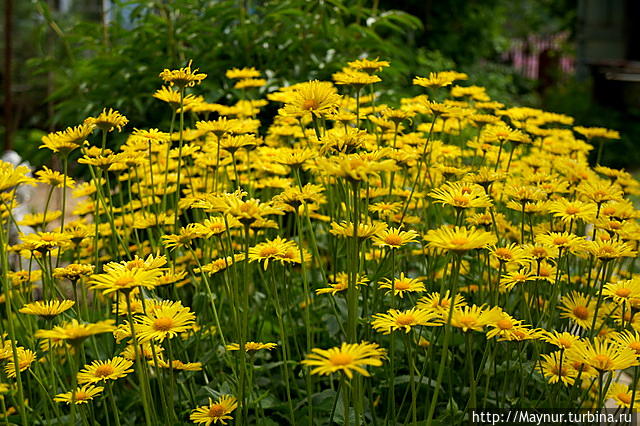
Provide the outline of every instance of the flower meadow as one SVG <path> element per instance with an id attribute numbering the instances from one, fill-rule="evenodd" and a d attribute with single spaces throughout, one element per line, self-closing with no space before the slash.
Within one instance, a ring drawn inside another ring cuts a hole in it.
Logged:
<path id="1" fill-rule="evenodd" d="M 226 71 L 238 97 L 227 105 L 208 102 L 195 91 L 207 86 L 207 75 L 192 66 L 160 72 L 154 99 L 165 104 L 170 126 L 165 129 L 136 129 L 123 114 L 110 108 L 74 127 L 45 135 L 41 145 L 59 160 L 61 171 L 0 164 L 2 310 L 0 405 L 3 424 L 162 425 L 185 424 L 326 425 L 459 424 L 469 419 L 470 410 L 490 408 L 617 408 L 622 414 L 637 405 L 640 346 L 640 281 L 634 271 L 640 233 L 632 198 L 640 192 L 640 185 L 629 173 L 599 165 L 603 150 L 620 137 L 615 130 L 576 126 L 572 117 L 525 107 L 510 107 L 490 99 L 483 87 L 464 85 L 468 75 L 450 70 L 413 78 L 422 94 L 383 105 L 385 61 L 360 59 L 333 75 L 333 81 L 304 81 L 258 97 L 267 82 L 254 67 Z M 16 219 L 17 188 L 38 183 L 48 189 L 44 209 Z M 84 179 L 68 176 L 78 163 L 88 170 Z M 53 193 L 62 193 L 60 210 L 52 208 Z M 597 151 L 595 164 L 588 163 L 591 150 Z M 116 133 L 128 134 L 118 147 Z M 277 114 L 266 120 L 269 107 Z"/>

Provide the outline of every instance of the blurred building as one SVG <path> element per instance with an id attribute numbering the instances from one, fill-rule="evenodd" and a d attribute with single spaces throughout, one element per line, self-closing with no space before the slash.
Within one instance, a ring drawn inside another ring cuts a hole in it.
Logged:
<path id="1" fill-rule="evenodd" d="M 640 108 L 640 0 L 580 0 L 578 4 L 577 53 L 577 75 L 581 78 L 592 77 L 595 98 L 598 102 L 618 108 Z"/>

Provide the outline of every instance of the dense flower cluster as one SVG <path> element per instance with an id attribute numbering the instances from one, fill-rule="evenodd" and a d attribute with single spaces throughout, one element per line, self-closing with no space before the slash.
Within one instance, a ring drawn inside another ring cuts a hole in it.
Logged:
<path id="1" fill-rule="evenodd" d="M 128 119 L 110 108 L 76 126 L 44 136 L 42 146 L 61 159 L 63 173 L 45 168 L 28 178 L 28 170 L 0 163 L 3 260 L 3 302 L 6 308 L 0 354 L 14 412 L 35 422 L 86 422 L 89 415 L 102 416 L 99 424 L 175 424 L 188 421 L 208 425 L 233 421 L 242 424 L 316 424 L 342 416 L 361 424 L 370 420 L 431 425 L 437 416 L 461 423 L 469 407 L 504 407 L 520 402 L 539 407 L 602 407 L 608 398 L 624 409 L 633 409 L 637 398 L 640 346 L 640 278 L 633 272 L 640 238 L 639 214 L 630 197 L 640 194 L 640 184 L 630 173 L 588 163 L 590 151 L 620 137 L 614 130 L 575 126 L 573 118 L 527 107 L 509 107 L 490 99 L 483 87 L 464 85 L 467 75 L 449 70 L 413 79 L 422 94 L 381 104 L 387 61 L 361 59 L 333 75 L 333 81 L 309 81 L 281 88 L 258 100 L 253 89 L 268 83 L 254 67 L 227 71 L 241 100 L 226 106 L 190 92 L 206 84 L 206 75 L 190 66 L 161 72 L 165 85 L 152 96 L 166 104 L 171 126 L 163 129 L 134 129 L 118 147 L 112 134 L 126 131 Z M 47 205 L 15 224 L 11 215 L 17 185 L 37 184 L 49 187 Z M 90 180 L 72 179 L 67 173 L 74 160 L 89 167 Z M 52 195 L 70 190 L 74 204 L 53 210 Z M 33 227 L 9 247 L 9 227 Z M 260 120 L 268 104 L 277 106 L 273 121 Z M 54 402 L 69 404 L 70 415 Z M 631 385 L 621 380 L 630 371 Z"/>

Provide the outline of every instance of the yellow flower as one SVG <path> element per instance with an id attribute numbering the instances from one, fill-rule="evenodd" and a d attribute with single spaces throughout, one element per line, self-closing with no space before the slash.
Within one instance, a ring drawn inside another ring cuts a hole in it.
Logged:
<path id="1" fill-rule="evenodd" d="M 578 220 L 587 221 L 593 220 L 595 218 L 596 210 L 596 206 L 591 203 L 586 203 L 579 201 L 571 201 L 564 199 L 560 199 L 548 205 L 548 211 L 554 214 L 555 217 L 559 217 L 563 222 L 567 223 Z"/>
<path id="2" fill-rule="evenodd" d="M 54 152 L 60 152 L 66 155 L 73 150 L 81 146 L 91 134 L 96 126 L 90 123 L 84 123 L 75 127 L 70 127 L 62 131 L 51 133 L 42 137 L 42 144 L 39 148 L 47 148 Z"/>
<path id="3" fill-rule="evenodd" d="M 424 239 L 428 241 L 430 247 L 444 249 L 456 253 L 461 254 L 467 251 L 482 248 L 495 243 L 496 239 L 494 234 L 474 228 L 443 226 L 437 229 L 429 230 Z"/>
<path id="4" fill-rule="evenodd" d="M 635 351 L 628 347 L 622 346 L 615 341 L 600 339 L 596 339 L 593 343 L 588 340 L 582 341 L 571 349 L 571 356 L 575 359 L 585 363 L 599 371 L 607 371 L 622 370 L 638 364 Z"/>
<path id="5" fill-rule="evenodd" d="M 35 173 L 38 177 L 40 182 L 50 185 L 54 187 L 62 187 L 64 183 L 64 176 L 62 173 L 50 169 L 43 165 L 43 170 L 38 171 Z M 76 182 L 71 177 L 67 176 L 66 181 L 66 187 L 73 188 Z"/>
<path id="6" fill-rule="evenodd" d="M 356 231 L 358 239 L 363 239 L 372 238 L 373 236 L 382 232 L 386 229 L 387 225 L 385 223 L 375 221 L 371 224 L 359 222 Z M 331 222 L 331 226 L 330 233 L 339 237 L 345 237 L 354 238 L 354 223 L 343 221 L 340 223 Z"/>
<path id="7" fill-rule="evenodd" d="M 635 257 L 637 253 L 628 242 L 610 240 L 604 241 L 598 239 L 594 241 L 588 241 L 585 243 L 587 251 L 593 255 L 596 258 L 604 262 L 624 257 Z"/>
<path id="8" fill-rule="evenodd" d="M 34 351 L 20 347 L 18 347 L 17 350 L 19 371 L 24 371 L 31 366 L 31 365 L 36 359 L 36 355 Z M 12 356 L 4 369 L 5 372 L 9 378 L 16 378 L 16 367 Z"/>
<path id="9" fill-rule="evenodd" d="M 204 406 L 199 407 L 192 411 L 190 415 L 190 419 L 193 423 L 208 426 L 212 423 L 216 424 L 217 423 L 226 424 L 226 420 L 233 419 L 230 415 L 238 406 L 236 398 L 229 395 L 221 395 L 214 403 L 209 397 L 209 404 Z"/>
<path id="10" fill-rule="evenodd" d="M 373 60 L 365 58 L 364 59 L 360 59 L 350 62 L 348 62 L 348 66 L 352 69 L 364 72 L 368 74 L 372 74 L 380 71 L 385 67 L 389 67 L 390 65 L 388 61 L 381 61 L 377 59 L 377 58 Z"/>
<path id="11" fill-rule="evenodd" d="M 637 357 L 640 357 L 640 334 L 636 331 L 631 331 L 627 330 L 616 334 L 611 339 L 616 342 L 622 346 L 627 347 L 631 349 L 635 352 Z"/>
<path id="12" fill-rule="evenodd" d="M 422 77 L 416 76 L 413 80 L 413 84 L 416 85 L 428 88 L 438 88 L 447 86 L 452 84 L 456 79 L 454 74 L 444 72 L 442 73 L 437 73 L 431 72 L 428 77 Z"/>
<path id="13" fill-rule="evenodd" d="M 385 247 L 394 249 L 398 249 L 407 244 L 412 242 L 416 242 L 419 235 L 416 231 L 411 230 L 407 231 L 402 231 L 398 228 L 388 228 L 376 234 L 372 238 L 373 245 L 380 247 Z"/>
<path id="14" fill-rule="evenodd" d="M 607 392 L 606 397 L 608 399 L 613 399 L 618 407 L 628 408 L 631 406 L 633 395 L 633 393 L 629 386 L 620 382 L 616 382 L 611 384 Z M 640 394 L 636 393 L 635 400 L 636 406 L 640 401 Z"/>
<path id="15" fill-rule="evenodd" d="M 10 163 L 0 160 L 0 191 L 7 191 L 23 183 L 33 184 L 34 180 L 26 175 L 31 171 L 25 166 L 19 166 L 15 167 Z"/>
<path id="16" fill-rule="evenodd" d="M 35 332 L 34 337 L 42 339 L 57 339 L 67 341 L 73 345 L 79 344 L 88 337 L 97 334 L 113 331 L 115 321 L 111 319 L 93 323 L 81 324 L 76 319 L 72 319 L 71 321 L 59 326 L 55 326 L 52 330 L 46 330 L 42 329 Z"/>
<path id="17" fill-rule="evenodd" d="M 500 282 L 500 286 L 508 290 L 512 290 L 516 285 L 525 283 L 536 279 L 535 275 L 529 272 L 518 271 L 514 271 L 501 276 Z"/>
<path id="18" fill-rule="evenodd" d="M 376 83 L 382 81 L 379 77 L 375 75 L 371 75 L 367 73 L 348 68 L 344 68 L 342 71 L 334 73 L 332 77 L 336 85 L 349 85 L 359 89 L 365 86 Z"/>
<path id="19" fill-rule="evenodd" d="M 573 253 L 580 251 L 584 249 L 585 242 L 584 238 L 565 232 L 561 233 L 555 232 L 550 232 L 546 234 L 536 236 L 536 242 L 542 245 L 553 247 L 560 250 L 560 249 L 567 250 Z"/>
<path id="20" fill-rule="evenodd" d="M 386 293 L 390 293 L 393 288 L 393 295 L 403 297 L 405 293 L 412 293 L 410 292 L 420 293 L 426 291 L 425 287 L 422 281 L 418 280 L 420 279 L 406 277 L 403 271 L 399 277 L 392 280 L 386 279 L 383 282 L 379 283 L 380 288 L 385 288 L 390 290 L 390 291 Z"/>
<path id="21" fill-rule="evenodd" d="M 251 353 L 255 352 L 259 350 L 270 350 L 276 348 L 278 344 L 272 343 L 261 343 L 249 341 L 250 342 L 245 342 L 244 348 L 246 352 Z M 240 350 L 240 345 L 237 343 L 233 343 L 226 345 L 225 349 L 229 351 L 236 351 Z"/>
<path id="22" fill-rule="evenodd" d="M 198 68 L 191 70 L 191 60 L 188 64 L 186 67 L 175 70 L 164 69 L 159 75 L 165 83 L 169 83 L 172 87 L 174 85 L 180 88 L 191 87 L 198 84 L 208 76 L 203 73 L 198 73 Z"/>
<path id="23" fill-rule="evenodd" d="M 25 248 L 31 251 L 37 251 L 41 253 L 45 253 L 59 247 L 64 248 L 70 245 L 70 239 L 66 234 L 58 232 L 38 232 L 40 233 L 24 234 L 21 235 L 21 239 Z"/>
<path id="24" fill-rule="evenodd" d="M 240 80 L 235 83 L 234 88 L 235 89 L 243 89 L 255 87 L 261 87 L 266 85 L 267 84 L 267 80 L 263 79 L 245 78 Z"/>
<path id="25" fill-rule="evenodd" d="M 361 342 L 363 343 L 344 343 L 340 346 L 326 350 L 317 348 L 312 349 L 312 353 L 308 354 L 305 360 L 301 361 L 302 364 L 307 366 L 312 367 L 311 374 L 328 375 L 337 372 L 343 372 L 350 380 L 353 376 L 355 372 L 365 376 L 369 376 L 369 372 L 363 367 L 368 366 L 382 366 L 382 359 L 387 352 L 375 343 Z"/>
<path id="26" fill-rule="evenodd" d="M 85 120 L 85 123 L 93 124 L 93 125 L 106 132 L 110 132 L 116 129 L 119 131 L 128 123 L 128 119 L 123 115 L 117 111 L 116 111 L 111 108 L 110 107 L 108 111 L 106 108 L 96 117 L 90 117 Z"/>
<path id="27" fill-rule="evenodd" d="M 457 182 L 448 182 L 440 187 L 435 189 L 429 193 L 429 196 L 434 199 L 436 204 L 450 205 L 457 209 L 478 208 L 482 208 L 491 207 L 493 204 L 482 186 L 474 184 L 464 184 Z"/>
<path id="28" fill-rule="evenodd" d="M 146 315 L 136 318 L 136 322 L 135 327 L 137 331 L 137 337 L 140 342 L 146 342 L 150 340 L 162 341 L 166 338 L 171 339 L 177 335 L 193 328 L 195 321 L 195 316 L 189 307 L 184 307 L 181 302 L 170 302 L 168 301 L 155 308 L 149 310 Z"/>
<path id="29" fill-rule="evenodd" d="M 471 305 L 473 306 L 465 306 L 454 308 L 451 320 L 451 325 L 461 329 L 465 332 L 470 331 L 482 331 L 484 327 L 492 323 L 494 323 L 502 319 L 502 313 L 498 308 L 486 309 L 481 306 Z"/>
<path id="30" fill-rule="evenodd" d="M 96 396 L 100 394 L 105 389 L 101 387 L 88 384 L 80 387 L 73 391 L 68 392 L 59 394 L 54 397 L 54 401 L 59 402 L 64 402 L 68 404 L 74 403 L 75 404 L 86 404 Z"/>
<path id="31" fill-rule="evenodd" d="M 27 304 L 18 311 L 22 313 L 30 315 L 36 315 L 46 320 L 51 319 L 74 306 L 75 302 L 71 300 L 64 300 L 60 301 L 56 300 L 51 300 L 49 301 L 38 301 Z"/>
<path id="32" fill-rule="evenodd" d="M 584 136 L 588 139 L 598 138 L 609 139 L 620 139 L 620 136 L 619 132 L 599 127 L 590 127 L 576 126 L 572 129 L 576 132 Z"/>
<path id="33" fill-rule="evenodd" d="M 595 308 L 596 300 L 593 298 L 590 299 L 586 296 L 573 290 L 570 294 L 561 297 L 561 306 L 557 307 L 561 311 L 560 318 L 569 318 L 569 319 L 584 329 L 590 329 L 592 325 L 593 317 L 595 313 Z"/>
<path id="34" fill-rule="evenodd" d="M 541 356 L 543 360 L 540 364 L 541 373 L 546 377 L 551 384 L 561 382 L 565 385 L 573 385 L 574 381 L 579 373 L 571 367 L 569 360 L 564 357 L 561 351 L 557 351 L 550 354 L 542 354 Z"/>
<path id="35" fill-rule="evenodd" d="M 241 79 L 256 78 L 261 76 L 261 72 L 253 67 L 246 67 L 241 69 L 235 68 L 230 69 L 225 72 L 225 76 L 230 79 Z"/>
<path id="36" fill-rule="evenodd" d="M 130 368 L 133 366 L 133 362 L 121 357 L 115 357 L 106 361 L 93 361 L 90 365 L 86 365 L 77 375 L 78 384 L 91 383 L 95 383 L 108 380 L 116 380 L 125 376 L 134 370 Z"/>
<path id="37" fill-rule="evenodd" d="M 280 261 L 282 263 L 301 263 L 300 253 L 300 249 L 296 243 L 282 238 L 278 236 L 273 240 L 268 240 L 249 249 L 249 261 L 264 261 L 263 269 L 266 269 L 270 260 Z M 310 260 L 310 255 L 303 249 L 304 261 L 306 262 Z"/>
<path id="38" fill-rule="evenodd" d="M 417 303 L 417 307 L 424 310 L 436 313 L 442 316 L 448 313 L 450 309 L 451 297 L 448 289 L 442 297 L 439 292 L 433 292 L 420 298 Z M 461 295 L 457 294 L 455 297 L 455 304 L 454 309 L 458 309 L 467 305 L 467 303 Z"/>
<path id="39" fill-rule="evenodd" d="M 138 268 L 133 269 L 121 268 L 113 268 L 104 273 L 92 275 L 91 280 L 88 284 L 92 284 L 91 289 L 103 290 L 103 294 L 109 294 L 117 291 L 128 292 L 138 287 L 143 287 L 151 289 L 155 287 L 159 278 L 162 274 L 162 271 L 158 269 L 147 270 Z"/>
<path id="40" fill-rule="evenodd" d="M 395 309 L 391 309 L 386 313 L 381 313 L 373 315 L 372 327 L 377 331 L 385 334 L 389 334 L 393 331 L 402 330 L 408 333 L 414 326 L 437 326 L 441 325 L 440 317 L 438 314 L 417 308 L 413 308 L 409 310 L 401 311 Z"/>
<path id="41" fill-rule="evenodd" d="M 349 283 L 349 279 L 348 274 L 344 272 L 339 272 L 333 280 L 334 282 L 328 284 L 329 287 L 318 289 L 316 290 L 316 294 L 330 294 L 334 295 L 339 292 L 346 291 L 348 287 Z M 357 286 L 368 285 L 369 279 L 365 276 L 359 274 L 356 276 L 355 285 Z"/>
<path id="42" fill-rule="evenodd" d="M 622 280 L 612 283 L 606 283 L 601 294 L 605 297 L 611 299 L 616 303 L 621 305 L 625 302 L 628 310 L 630 307 L 640 301 L 640 282 L 636 278 L 631 280 Z"/>
<path id="43" fill-rule="evenodd" d="M 70 264 L 65 267 L 61 268 L 55 268 L 53 274 L 54 278 L 61 279 L 66 279 L 72 282 L 77 282 L 82 276 L 88 276 L 92 274 L 94 270 L 94 265 L 74 264 Z"/>
<path id="44" fill-rule="evenodd" d="M 330 115 L 336 111 L 341 98 L 333 84 L 329 82 L 323 82 L 315 80 L 295 85 L 293 89 L 284 93 L 284 98 L 285 106 L 283 110 L 285 114 L 302 117 L 309 114 L 315 117 Z"/>
<path id="45" fill-rule="evenodd" d="M 527 258 L 525 254 L 525 250 L 516 243 L 513 243 L 504 247 L 499 247 L 493 246 L 489 248 L 489 252 L 492 257 L 496 259 L 503 264 L 515 263 L 516 264 L 523 264 Z"/>
<path id="46" fill-rule="evenodd" d="M 576 335 L 566 332 L 560 332 L 555 330 L 553 331 L 547 331 L 542 333 L 541 339 L 561 349 L 569 349 L 575 345 L 576 343 L 580 341 L 580 337 Z"/>

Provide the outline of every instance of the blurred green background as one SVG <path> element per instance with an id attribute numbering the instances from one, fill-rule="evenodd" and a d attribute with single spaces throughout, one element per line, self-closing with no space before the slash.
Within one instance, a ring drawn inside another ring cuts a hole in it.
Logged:
<path id="1" fill-rule="evenodd" d="M 321 0 L 158 0 L 136 1 L 104 0 L 3 0 L 3 53 L 2 134 L 5 149 L 13 148 L 36 167 L 49 161 L 48 153 L 38 148 L 42 134 L 80 123 L 87 116 L 99 113 L 103 107 L 113 107 L 127 116 L 136 128 L 162 127 L 169 118 L 165 106 L 150 96 L 161 85 L 157 75 L 164 68 L 183 66 L 190 58 L 209 78 L 196 90 L 212 103 L 234 96 L 223 71 L 232 67 L 254 66 L 264 72 L 269 82 L 264 92 L 285 84 L 312 79 L 330 79 L 331 74 L 359 56 L 389 60 L 393 66 L 382 73 L 387 100 L 420 93 L 411 83 L 413 76 L 452 68 L 470 74 L 469 84 L 485 85 L 493 99 L 513 105 L 525 105 L 573 115 L 579 125 L 602 126 L 620 130 L 624 139 L 609 146 L 604 163 L 635 170 L 640 161 L 634 142 L 640 137 L 640 113 L 639 78 L 640 34 L 633 24 L 640 16 L 640 2 L 633 0 Z"/>

